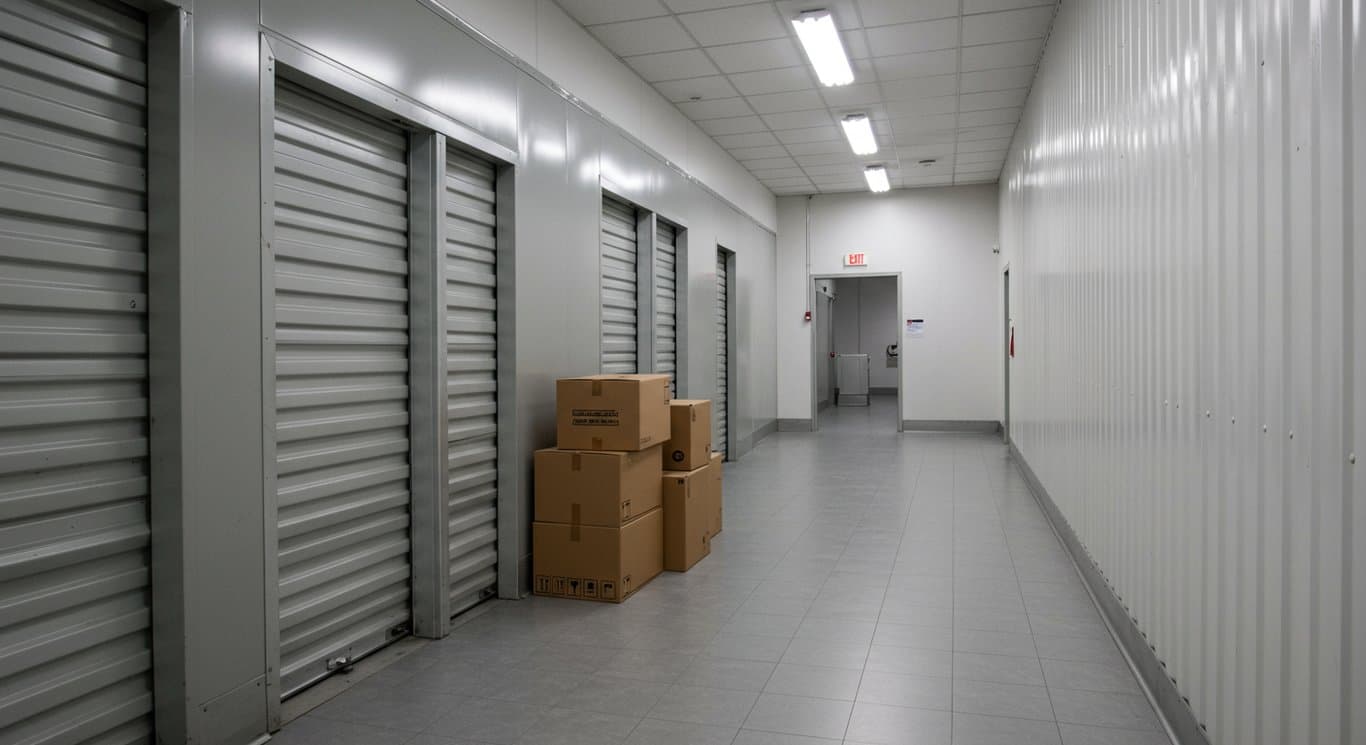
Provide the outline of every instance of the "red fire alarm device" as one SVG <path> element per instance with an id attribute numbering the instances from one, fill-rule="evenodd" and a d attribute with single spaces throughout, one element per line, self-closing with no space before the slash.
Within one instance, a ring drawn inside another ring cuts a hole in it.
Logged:
<path id="1" fill-rule="evenodd" d="M 812 320 L 812 315 L 811 311 L 807 310 L 804 315 L 804 320 L 808 322 Z"/>

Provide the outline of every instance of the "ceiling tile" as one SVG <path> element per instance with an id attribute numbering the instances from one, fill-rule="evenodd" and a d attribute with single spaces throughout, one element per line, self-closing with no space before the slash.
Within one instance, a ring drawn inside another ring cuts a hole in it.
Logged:
<path id="1" fill-rule="evenodd" d="M 592 26 L 588 30 L 614 53 L 622 57 L 691 48 L 696 46 L 684 29 L 674 17 L 662 17 Z"/>
<path id="2" fill-rule="evenodd" d="M 955 127 L 956 116 L 952 114 L 935 115 L 898 118 L 891 120 L 893 131 L 899 139 L 902 134 L 908 134 L 916 132 L 927 132 L 947 129 L 951 130 Z"/>
<path id="3" fill-rule="evenodd" d="M 699 49 L 683 50 L 623 58 L 645 80 L 650 82 L 699 77 L 718 74 L 716 67 Z"/>
<path id="4" fill-rule="evenodd" d="M 846 144 L 843 152 L 805 155 L 795 155 L 795 159 L 803 168 L 836 165 L 847 166 L 852 163 L 858 162 L 858 157 L 851 152 Z M 808 173 L 814 175 L 818 171 L 808 171 Z"/>
<path id="5" fill-rule="evenodd" d="M 1029 90 L 1022 88 L 1009 90 L 965 94 L 960 96 L 960 110 L 967 111 L 1023 106 Z"/>
<path id="6" fill-rule="evenodd" d="M 960 92 L 965 93 L 971 93 L 1012 89 L 1017 88 L 1030 88 L 1036 69 L 1032 66 L 999 69 L 968 72 L 961 75 Z"/>
<path id="7" fill-rule="evenodd" d="M 1036 39 L 1027 41 L 964 47 L 962 51 L 962 70 L 966 72 L 998 68 L 1032 66 L 1038 62 L 1043 49 L 1044 39 Z"/>
<path id="8" fill-rule="evenodd" d="M 956 140 L 956 132 L 946 130 L 939 130 L 927 132 L 915 132 L 898 135 L 896 139 L 898 146 L 906 146 L 940 144 L 953 144 Z"/>
<path id="9" fill-rule="evenodd" d="M 799 66 L 804 63 L 800 54 L 792 40 L 786 38 L 719 46 L 707 47 L 707 53 L 723 72 L 731 73 Z"/>
<path id="10" fill-rule="evenodd" d="M 911 78 L 885 82 L 881 84 L 884 94 L 889 101 L 902 100 L 912 100 L 929 97 L 957 94 L 958 79 L 956 75 L 944 75 L 935 77 Z"/>
<path id="11" fill-rule="evenodd" d="M 805 175 L 803 169 L 795 167 L 787 168 L 765 169 L 752 169 L 752 172 L 757 178 L 764 179 L 785 178 Z"/>
<path id="12" fill-rule="evenodd" d="M 850 153 L 847 141 L 841 140 L 831 140 L 789 144 L 785 147 L 794 156 L 814 154 Z"/>
<path id="13" fill-rule="evenodd" d="M 833 124 L 829 126 L 800 129 L 785 130 L 774 133 L 779 140 L 786 144 L 805 142 L 812 142 L 838 139 L 841 135 Z"/>
<path id="14" fill-rule="evenodd" d="M 885 81 L 911 77 L 921 77 L 937 75 L 950 75 L 957 72 L 958 60 L 958 49 L 944 49 L 935 51 L 877 57 L 872 61 L 880 80 Z"/>
<path id="15" fill-rule="evenodd" d="M 879 26 L 943 18 L 956 17 L 959 12 L 959 0 L 857 0 L 865 26 Z"/>
<path id="16" fill-rule="evenodd" d="M 813 89 L 797 91 L 749 96 L 747 100 L 755 111 L 762 114 L 817 108 L 823 105 L 823 101 L 818 93 Z"/>
<path id="17" fill-rule="evenodd" d="M 956 165 L 960 167 L 965 164 L 974 163 L 999 163 L 1003 161 L 1006 155 L 1006 151 L 1001 150 L 997 151 L 991 151 L 971 153 L 961 153 L 956 156 L 955 161 Z"/>
<path id="18" fill-rule="evenodd" d="M 873 104 L 879 102 L 882 98 L 881 88 L 875 83 L 867 83 L 833 87 L 821 88 L 821 95 L 829 106 L 838 108 Z"/>
<path id="19" fill-rule="evenodd" d="M 770 132 L 757 132 L 742 134 L 717 136 L 713 138 L 718 144 L 727 149 L 744 148 L 779 145 L 779 140 Z"/>
<path id="20" fill-rule="evenodd" d="M 696 97 L 702 100 L 737 97 L 738 93 L 724 76 L 709 76 L 704 77 L 673 81 L 667 81 L 653 84 L 655 88 L 668 99 L 675 102 L 688 101 Z"/>
<path id="21" fill-rule="evenodd" d="M 846 178 L 853 176 L 860 176 L 865 164 L 861 162 L 851 161 L 845 163 L 822 165 L 804 165 L 803 169 L 812 178 L 828 178 L 832 176 L 842 176 Z"/>
<path id="22" fill-rule="evenodd" d="M 764 3 L 679 15 L 678 18 L 702 46 L 710 46 L 776 38 L 788 37 L 788 30 L 771 4 Z"/>
<path id="23" fill-rule="evenodd" d="M 1044 7 L 965 16 L 963 20 L 962 44 L 967 45 L 976 45 L 1044 37 L 1052 21 L 1055 10 L 1051 5 Z"/>
<path id="24" fill-rule="evenodd" d="M 797 187 L 770 187 L 770 189 L 775 195 L 782 196 L 796 196 L 817 193 L 814 187 L 807 188 Z"/>
<path id="25" fill-rule="evenodd" d="M 889 102 L 886 106 L 886 110 L 891 117 L 896 118 L 954 113 L 957 111 L 958 97 L 950 95 Z"/>
<path id="26" fill-rule="evenodd" d="M 1056 4 L 1054 0 L 964 0 L 963 7 L 963 12 L 968 14 L 997 11 Z"/>
<path id="27" fill-rule="evenodd" d="M 928 145 L 915 145 L 897 148 L 895 152 L 899 158 L 907 160 L 917 160 L 925 158 L 948 156 L 952 156 L 956 150 L 952 143 L 941 143 Z"/>
<path id="28" fill-rule="evenodd" d="M 809 89 L 814 89 L 813 77 L 806 67 L 792 67 L 779 69 L 739 73 L 730 76 L 730 80 L 739 91 L 746 96 Z"/>
<path id="29" fill-rule="evenodd" d="M 560 6 L 583 26 L 667 15 L 669 11 L 657 0 L 636 0 L 626 3 L 615 0 L 557 0 Z"/>
<path id="30" fill-rule="evenodd" d="M 762 119 L 772 130 L 784 130 L 825 126 L 832 123 L 832 118 L 828 109 L 822 109 L 768 114 L 762 115 Z"/>
<path id="31" fill-rule="evenodd" d="M 753 113 L 745 99 L 740 97 L 697 101 L 684 101 L 677 103 L 678 108 L 687 116 L 695 121 L 719 118 L 749 115 Z"/>
<path id="32" fill-rule="evenodd" d="M 708 10 L 747 4 L 755 0 L 663 0 L 674 13 L 683 13 Z M 631 4 L 636 0 L 629 0 L 625 2 L 621 0 L 609 0 L 621 4 Z"/>
<path id="33" fill-rule="evenodd" d="M 1013 124 L 972 127 L 958 130 L 957 136 L 960 141 L 996 139 L 1012 137 L 1015 128 Z"/>
<path id="34" fill-rule="evenodd" d="M 958 127 L 974 127 L 987 125 L 1014 124 L 1018 122 L 1021 112 L 1021 108 L 1003 108 L 999 109 L 991 109 L 959 113 Z"/>
<path id="35" fill-rule="evenodd" d="M 958 18 L 871 28 L 866 31 L 872 53 L 876 56 L 895 55 L 956 47 L 958 40 Z"/>
<path id="36" fill-rule="evenodd" d="M 743 161 L 746 168 L 753 170 L 760 170 L 780 168 L 796 168 L 798 163 L 789 157 L 782 157 L 778 158 L 768 158 Z"/>
<path id="37" fill-rule="evenodd" d="M 957 146 L 957 152 L 962 153 L 997 150 L 1007 150 L 1011 142 L 1011 138 L 999 138 L 999 139 L 968 141 L 959 142 Z"/>
<path id="38" fill-rule="evenodd" d="M 774 187 L 795 187 L 810 186 L 811 182 L 803 175 L 798 177 L 772 179 L 762 179 L 763 183 L 767 186 Z"/>
<path id="39" fill-rule="evenodd" d="M 866 36 L 861 28 L 848 31 L 844 31 L 840 34 L 843 46 L 849 59 L 854 60 L 863 60 L 872 56 L 870 52 Z"/>
<path id="40" fill-rule="evenodd" d="M 780 145 L 767 145 L 769 146 L 751 147 L 741 147 L 733 148 L 728 151 L 736 160 L 750 160 L 762 158 L 785 157 L 788 155 L 788 150 Z"/>
<path id="41" fill-rule="evenodd" d="M 756 116 L 737 117 L 705 120 L 696 123 L 706 133 L 713 136 L 738 134 L 767 131 L 767 126 Z"/>

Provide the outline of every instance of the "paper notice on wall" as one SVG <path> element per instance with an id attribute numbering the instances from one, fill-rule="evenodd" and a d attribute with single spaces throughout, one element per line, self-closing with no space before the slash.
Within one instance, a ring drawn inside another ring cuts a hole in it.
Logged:
<path id="1" fill-rule="evenodd" d="M 906 336 L 910 338 L 920 338 L 924 336 L 925 332 L 925 323 L 924 319 L 906 319 Z"/>

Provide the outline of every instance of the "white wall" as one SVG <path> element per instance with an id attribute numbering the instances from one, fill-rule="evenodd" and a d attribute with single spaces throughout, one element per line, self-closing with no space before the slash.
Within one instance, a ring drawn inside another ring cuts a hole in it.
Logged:
<path id="1" fill-rule="evenodd" d="M 1003 258 L 1010 261 L 1017 351 L 1012 374 L 1013 438 L 1207 730 L 1218 745 L 1360 745 L 1366 738 L 1366 463 L 1360 463 L 1366 426 L 1366 42 L 1362 2 L 1216 0 L 1145 3 L 1081 0 L 1063 3 L 1001 181 Z"/>
<path id="2" fill-rule="evenodd" d="M 778 203 L 778 304 L 777 317 L 779 380 L 778 415 L 780 419 L 811 419 L 811 330 L 802 313 L 807 309 L 809 275 L 857 276 L 870 273 L 901 272 L 903 305 L 897 319 L 925 318 L 928 332 L 921 339 L 902 338 L 903 420 L 999 421 L 1002 407 L 1001 346 L 1001 293 L 998 258 L 991 252 L 997 240 L 998 198 L 996 185 L 897 190 L 879 195 L 865 193 L 779 198 Z M 864 269 L 842 267 L 843 253 L 856 250 L 868 253 L 869 266 Z M 806 222 L 810 208 L 810 272 L 807 268 Z"/>
<path id="3" fill-rule="evenodd" d="M 672 104 L 597 41 L 551 0 L 422 0 L 443 7 L 516 56 L 537 68 L 547 77 L 747 213 L 770 231 L 776 227 L 776 208 L 773 194 Z"/>
<path id="4" fill-rule="evenodd" d="M 896 389 L 898 368 L 887 366 L 886 345 L 902 343 L 895 278 L 840 279 L 835 282 L 837 298 L 834 308 L 835 322 L 835 351 L 839 354 L 867 354 L 870 360 L 870 387 L 874 389 Z"/>

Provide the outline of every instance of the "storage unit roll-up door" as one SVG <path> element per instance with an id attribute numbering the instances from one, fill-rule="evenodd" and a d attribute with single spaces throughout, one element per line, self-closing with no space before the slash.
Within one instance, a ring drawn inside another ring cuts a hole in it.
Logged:
<path id="1" fill-rule="evenodd" d="M 492 594 L 496 585 L 497 489 L 497 402 L 495 172 L 492 164 L 454 148 L 448 150 L 445 186 L 448 434 L 448 477 L 450 592 L 452 614 L 459 613 Z"/>
<path id="2" fill-rule="evenodd" d="M 655 250 L 655 294 L 656 372 L 670 374 L 670 394 L 677 396 L 677 342 L 676 227 L 659 219 L 657 223 Z"/>
<path id="3" fill-rule="evenodd" d="M 728 459 L 730 452 L 728 448 L 728 322 L 728 307 L 729 303 L 726 254 L 718 251 L 717 260 L 716 355 L 716 398 L 713 405 L 714 437 L 714 447 Z"/>
<path id="4" fill-rule="evenodd" d="M 637 346 L 638 321 L 637 317 L 638 301 L 636 217 L 634 207 L 604 194 L 602 210 L 601 239 L 601 358 L 603 373 L 638 373 Z"/>
<path id="5" fill-rule="evenodd" d="M 145 21 L 140 15 L 91 2 L 43 3 L 14 0 L 0 4 L 0 739 L 7 743 L 150 742 L 152 725 L 148 471 L 146 110 Z"/>
<path id="6" fill-rule="evenodd" d="M 276 91 L 274 155 L 275 358 L 280 632 L 282 693 L 288 695 L 402 634 L 410 627 L 410 541 L 408 341 L 408 203 L 407 139 L 403 131 L 279 80 Z"/>

